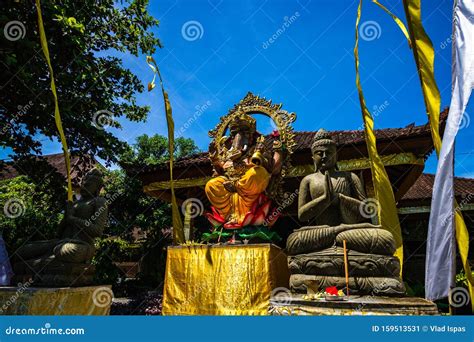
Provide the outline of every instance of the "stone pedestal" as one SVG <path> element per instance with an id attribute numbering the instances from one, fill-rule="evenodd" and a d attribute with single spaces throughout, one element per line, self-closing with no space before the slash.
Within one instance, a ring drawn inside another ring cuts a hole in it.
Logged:
<path id="1" fill-rule="evenodd" d="M 439 314 L 437 307 L 433 302 L 421 298 L 413 297 L 398 297 L 364 296 L 349 296 L 348 301 L 327 301 L 323 299 L 310 300 L 304 299 L 304 295 L 296 294 L 282 298 L 284 297 L 275 297 L 271 299 L 271 306 L 270 313 L 273 315 L 353 315 L 435 315 Z"/>
<path id="2" fill-rule="evenodd" d="M 15 274 L 13 280 L 15 283 L 22 282 L 26 282 L 32 278 L 34 282 L 34 286 L 43 287 L 60 287 L 87 286 L 92 285 L 95 271 L 95 266 L 90 264 L 82 263 L 69 263 L 58 261 L 53 258 L 49 259 L 29 260 L 15 263 L 13 267 Z"/>
<path id="3" fill-rule="evenodd" d="M 284 287 L 287 292 L 289 277 L 286 254 L 277 246 L 270 244 L 251 244 L 247 245 L 221 245 L 215 246 L 205 245 L 168 247 L 163 300 L 163 315 L 267 315 L 270 305 L 270 298 L 273 290 Z"/>
<path id="4" fill-rule="evenodd" d="M 27 282 L 16 287 L 0 287 L 0 314 L 7 315 L 108 315 L 110 311 L 113 295 L 110 285 L 81 287 L 45 288 L 30 287 L 31 283 Z"/>

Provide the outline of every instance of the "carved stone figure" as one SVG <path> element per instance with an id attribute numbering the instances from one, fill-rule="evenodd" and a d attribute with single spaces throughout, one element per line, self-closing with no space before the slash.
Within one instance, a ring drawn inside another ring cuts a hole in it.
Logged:
<path id="1" fill-rule="evenodd" d="M 80 192 L 80 199 L 72 203 L 68 203 L 63 220 L 59 226 L 57 239 L 29 242 L 17 250 L 16 257 L 19 261 L 13 266 L 17 279 L 23 279 L 33 278 L 36 285 L 61 286 L 79 286 L 91 284 L 94 271 L 94 267 L 90 263 L 95 253 L 94 240 L 101 236 L 107 220 L 108 209 L 106 199 L 98 195 L 103 185 L 102 173 L 96 168 L 87 173 L 83 180 Z"/>
<path id="2" fill-rule="evenodd" d="M 403 283 L 399 279 L 400 264 L 397 258 L 393 256 L 395 244 L 392 234 L 378 225 L 373 224 L 363 215 L 366 199 L 364 188 L 358 176 L 354 173 L 338 171 L 336 167 L 337 157 L 336 146 L 328 132 L 321 130 L 316 133 L 311 147 L 316 172 L 306 176 L 300 184 L 298 210 L 299 219 L 309 225 L 294 231 L 287 240 L 287 251 L 289 255 L 289 266 L 291 274 L 290 285 L 295 292 L 305 292 L 305 281 L 311 279 L 316 280 L 321 290 L 326 286 L 345 286 L 344 262 L 342 246 L 345 239 L 348 252 L 348 256 L 351 294 L 371 294 L 402 295 L 405 291 Z"/>

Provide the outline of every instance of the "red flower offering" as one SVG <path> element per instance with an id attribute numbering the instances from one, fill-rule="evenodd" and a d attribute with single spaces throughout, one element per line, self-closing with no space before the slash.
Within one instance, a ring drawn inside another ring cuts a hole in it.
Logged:
<path id="1" fill-rule="evenodd" d="M 336 286 L 332 286 L 330 287 L 326 287 L 325 292 L 327 294 L 332 295 L 336 295 L 337 297 L 338 293 L 338 290 Z"/>

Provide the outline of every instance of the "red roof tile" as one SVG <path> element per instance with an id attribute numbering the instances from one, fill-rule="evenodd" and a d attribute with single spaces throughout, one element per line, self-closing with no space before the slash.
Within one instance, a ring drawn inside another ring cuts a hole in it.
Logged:
<path id="1" fill-rule="evenodd" d="M 432 192 L 433 188 L 435 175 L 431 174 L 422 174 L 416 181 L 412 187 L 405 194 L 402 198 L 402 201 L 416 201 L 431 200 L 432 196 Z M 455 186 L 455 194 L 456 198 L 460 199 L 464 199 L 470 203 L 474 202 L 474 179 L 470 178 L 455 177 L 454 188 Z"/>
<path id="2" fill-rule="evenodd" d="M 75 185 L 80 184 L 83 175 L 89 170 L 99 163 L 92 156 L 83 156 L 81 157 L 73 155 L 71 158 L 71 177 Z M 63 154 L 61 153 L 55 154 L 45 155 L 37 158 L 43 158 L 60 174 L 66 179 L 66 168 Z M 28 172 L 12 162 L 6 162 L 4 167 L 0 171 L 0 180 L 9 179 L 19 176 Z"/>

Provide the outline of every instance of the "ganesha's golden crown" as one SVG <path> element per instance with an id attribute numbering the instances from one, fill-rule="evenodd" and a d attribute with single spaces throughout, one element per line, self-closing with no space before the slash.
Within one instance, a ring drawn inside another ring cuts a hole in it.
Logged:
<path id="1" fill-rule="evenodd" d="M 232 120 L 229 124 L 229 128 L 231 132 L 236 131 L 238 131 L 242 129 L 249 130 L 255 132 L 256 130 L 256 121 L 253 117 L 249 115 L 244 112 L 239 108 L 237 114 Z"/>

